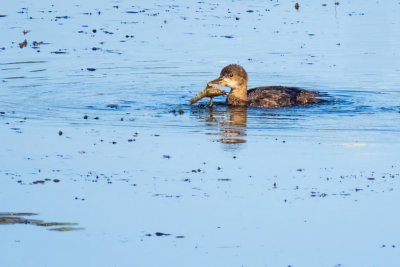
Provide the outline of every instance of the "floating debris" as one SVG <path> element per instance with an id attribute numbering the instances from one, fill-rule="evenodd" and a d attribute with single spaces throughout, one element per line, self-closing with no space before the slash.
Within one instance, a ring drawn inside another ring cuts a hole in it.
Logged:
<path id="1" fill-rule="evenodd" d="M 33 41 L 32 44 L 32 46 L 38 46 L 44 44 L 48 44 L 50 43 L 45 43 L 42 41 Z"/>
<path id="2" fill-rule="evenodd" d="M 158 236 L 170 236 L 171 234 L 164 233 L 160 232 L 156 232 L 155 235 Z"/>
<path id="3" fill-rule="evenodd" d="M 25 39 L 24 41 L 19 43 L 19 47 L 22 48 L 27 46 L 27 40 Z"/>
<path id="4" fill-rule="evenodd" d="M 126 13 L 132 14 L 143 13 L 147 10 L 142 10 L 140 11 L 126 11 Z"/>
<path id="5" fill-rule="evenodd" d="M 57 51 L 53 51 L 50 53 L 57 54 L 67 54 L 67 52 L 66 51 L 62 51 L 61 49 Z"/>
<path id="6" fill-rule="evenodd" d="M 298 5 L 300 4 L 296 2 L 295 5 L 295 9 L 298 10 L 299 10 L 300 5 Z"/>
<path id="7" fill-rule="evenodd" d="M 96 71 L 96 68 L 87 68 L 88 71 Z"/>
<path id="8" fill-rule="evenodd" d="M 57 16 L 54 18 L 59 19 L 68 19 L 72 17 L 67 16 Z"/>

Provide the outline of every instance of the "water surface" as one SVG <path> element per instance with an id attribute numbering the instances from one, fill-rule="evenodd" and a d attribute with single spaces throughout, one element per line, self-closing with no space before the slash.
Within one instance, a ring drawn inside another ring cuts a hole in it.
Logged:
<path id="1" fill-rule="evenodd" d="M 400 116 L 399 3 L 334 1 L 302 3 L 297 11 L 293 2 L 269 1 L 173 2 L 143 1 L 54 2 L 41 0 L 4 4 L 0 10 L 0 100 L 0 187 L 1 256 L 4 266 L 363 266 L 397 266 L 400 259 L 400 219 L 397 212 L 400 172 L 399 152 Z M 278 84 L 321 91 L 328 103 L 303 107 L 244 109 L 226 107 L 223 96 L 216 98 L 214 108 L 208 108 L 206 99 L 190 107 L 189 100 L 209 81 L 218 77 L 220 69 L 231 62 L 244 66 L 249 74 L 249 87 Z"/>

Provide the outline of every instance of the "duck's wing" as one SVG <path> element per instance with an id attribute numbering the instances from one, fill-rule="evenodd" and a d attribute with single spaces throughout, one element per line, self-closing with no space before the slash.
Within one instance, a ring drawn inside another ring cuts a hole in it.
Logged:
<path id="1" fill-rule="evenodd" d="M 314 103 L 319 103 L 324 101 L 315 97 L 320 93 L 314 91 L 310 91 L 302 89 L 296 87 L 276 86 L 268 86 L 266 87 L 259 87 L 248 90 L 248 105 L 251 106 L 276 107 L 286 107 L 298 105 L 302 105 Z"/>

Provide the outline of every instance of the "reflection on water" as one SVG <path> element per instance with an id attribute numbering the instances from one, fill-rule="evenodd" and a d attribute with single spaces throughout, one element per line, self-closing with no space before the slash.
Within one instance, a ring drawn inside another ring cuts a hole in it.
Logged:
<path id="1" fill-rule="evenodd" d="M 235 107 L 231 106 L 221 108 L 221 106 L 214 106 L 209 108 L 202 105 L 200 105 L 197 110 L 198 114 L 198 118 L 205 121 L 207 126 L 213 127 L 217 127 L 216 132 L 207 132 L 206 135 L 218 135 L 222 137 L 218 141 L 225 144 L 241 144 L 246 142 L 246 139 L 241 138 L 247 136 L 246 132 L 247 122 L 247 107 L 243 107 L 239 106 Z"/>
<path id="2" fill-rule="evenodd" d="M 237 137 L 242 137 L 246 136 L 247 116 L 247 107 L 237 106 L 239 107 L 228 107 L 229 119 L 223 122 L 222 123 L 223 128 L 221 128 L 221 135 L 224 137 L 219 140 L 221 143 L 232 144 L 236 144 L 245 143 L 247 140 Z"/>
<path id="3" fill-rule="evenodd" d="M 55 227 L 53 228 L 47 228 L 48 230 L 53 231 L 71 231 L 82 230 L 85 228 L 77 227 L 71 227 L 79 224 L 75 223 L 59 222 L 46 222 L 42 220 L 28 218 L 25 216 L 34 216 L 39 214 L 33 213 L 19 213 L 3 212 L 1 213 L 0 214 L 0 225 L 22 224 L 26 224 L 39 226 L 46 227 Z"/>

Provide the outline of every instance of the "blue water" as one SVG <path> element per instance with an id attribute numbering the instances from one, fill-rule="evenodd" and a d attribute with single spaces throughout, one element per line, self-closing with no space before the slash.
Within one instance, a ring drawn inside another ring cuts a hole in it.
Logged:
<path id="1" fill-rule="evenodd" d="M 400 116 L 400 38 L 400 4 L 371 1 L 356 3 L 349 1 L 300 3 L 299 11 L 294 8 L 295 2 L 267 1 L 225 1 L 221 3 L 176 1 L 165 3 L 157 1 L 61 1 L 20 1 L 16 3 L 3 3 L 0 10 L 0 57 L 0 225 L 0 246 L 2 265 L 11 266 L 397 266 L 400 261 L 400 218 L 397 213 L 400 172 L 399 152 Z M 206 99 L 190 107 L 189 100 L 211 80 L 217 78 L 222 67 L 231 63 L 241 64 L 249 74 L 249 87 L 279 84 L 320 91 L 327 103 L 302 107 L 235 109 L 226 107 L 223 97 L 215 98 L 213 108 L 208 108 Z M 47 231 L 55 228 L 33 220 L 45 222 L 74 223 L 72 231 Z M 34 213 L 38 215 L 11 215 L 19 212 Z M 21 220 L 5 220 L 11 216 Z"/>

